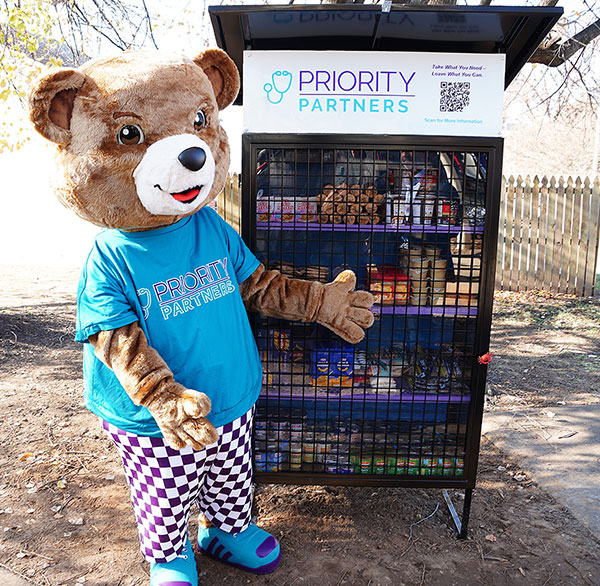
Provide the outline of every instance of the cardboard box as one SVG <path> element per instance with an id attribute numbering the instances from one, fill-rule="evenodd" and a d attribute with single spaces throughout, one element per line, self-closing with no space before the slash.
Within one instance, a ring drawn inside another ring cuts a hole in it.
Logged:
<path id="1" fill-rule="evenodd" d="M 256 202 L 257 220 L 262 221 L 281 222 L 285 223 L 290 222 L 316 222 L 317 218 L 318 206 L 315 198 L 264 198 L 258 198 Z"/>
<path id="2" fill-rule="evenodd" d="M 354 371 L 354 347 L 348 344 L 333 342 L 328 344 L 322 343 L 313 349 L 311 371 L 313 382 L 316 386 L 335 387 L 351 387 L 353 383 Z"/>
<path id="3" fill-rule="evenodd" d="M 460 282 L 446 282 L 446 294 L 466 294 L 477 295 L 479 292 L 479 282 L 462 281 Z"/>

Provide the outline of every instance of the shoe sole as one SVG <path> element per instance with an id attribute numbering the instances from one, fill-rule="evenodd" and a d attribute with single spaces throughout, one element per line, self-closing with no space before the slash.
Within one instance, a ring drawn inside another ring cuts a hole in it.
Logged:
<path id="1" fill-rule="evenodd" d="M 265 565 L 257 568 L 253 568 L 232 562 L 224 560 L 219 557 L 214 555 L 199 547 L 199 552 L 206 556 L 238 569 L 251 573 L 259 575 L 267 574 L 273 572 L 279 564 L 281 557 L 281 550 L 276 559 Z"/>

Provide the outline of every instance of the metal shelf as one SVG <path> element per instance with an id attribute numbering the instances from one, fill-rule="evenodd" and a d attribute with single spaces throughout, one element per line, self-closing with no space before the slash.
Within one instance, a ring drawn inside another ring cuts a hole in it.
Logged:
<path id="1" fill-rule="evenodd" d="M 398 232 L 421 233 L 459 233 L 464 232 L 483 233 L 484 229 L 483 226 L 461 226 L 439 225 L 401 224 L 402 225 L 390 224 L 335 224 L 295 222 L 256 221 L 256 228 L 260 230 L 323 231 L 362 232 Z"/>
<path id="2" fill-rule="evenodd" d="M 389 306 L 373 305 L 371 311 L 376 314 L 389 315 L 414 315 L 423 316 L 427 315 L 440 316 L 466 316 L 473 317 L 478 314 L 478 308 L 474 306 L 431 306 L 395 305 Z"/>
<path id="3" fill-rule="evenodd" d="M 279 385 L 275 387 L 264 386 L 260 394 L 261 398 L 278 399 L 293 399 L 315 401 L 332 402 L 336 403 L 340 401 L 349 402 L 415 403 L 433 404 L 446 403 L 470 403 L 470 394 L 461 395 L 446 393 L 414 393 L 403 390 L 394 390 L 389 393 L 369 393 L 363 392 L 359 389 L 350 394 L 346 395 L 335 393 L 336 388 L 332 387 L 327 395 L 324 387 L 319 387 L 291 385 Z M 349 388 L 342 388 L 343 392 L 349 392 Z"/>

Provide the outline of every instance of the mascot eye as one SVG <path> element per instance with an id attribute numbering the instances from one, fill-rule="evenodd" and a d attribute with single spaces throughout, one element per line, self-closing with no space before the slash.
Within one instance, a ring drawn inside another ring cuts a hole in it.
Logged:
<path id="1" fill-rule="evenodd" d="M 204 111 L 200 110 L 199 110 L 196 115 L 194 121 L 194 128 L 197 132 L 201 130 L 207 126 L 207 120 Z"/>
<path id="2" fill-rule="evenodd" d="M 124 145 L 134 145 L 141 144 L 144 140 L 144 135 L 142 129 L 136 125 L 130 124 L 124 126 L 119 130 L 118 137 L 118 143 Z"/>

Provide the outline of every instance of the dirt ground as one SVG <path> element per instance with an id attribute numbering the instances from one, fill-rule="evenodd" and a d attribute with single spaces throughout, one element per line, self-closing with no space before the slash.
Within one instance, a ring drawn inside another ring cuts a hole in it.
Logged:
<path id="1" fill-rule="evenodd" d="M 81 349 L 73 340 L 76 271 L 0 267 L 3 287 L 0 296 L 0 567 L 40 586 L 131 586 L 148 584 L 147 565 L 139 553 L 136 532 L 121 467 L 116 452 L 82 404 Z M 280 538 L 284 555 L 278 571 L 266 577 L 250 576 L 198 555 L 200 583 L 267 584 L 280 586 L 473 585 L 600 585 L 600 543 L 565 510 L 540 489 L 526 471 L 483 438 L 468 540 L 459 542 L 453 533 L 451 519 L 439 490 L 264 485 L 257 488 L 255 510 L 257 523 Z M 600 300 L 554 299 L 536 295 L 499 295 L 496 301 L 492 351 L 495 356 L 490 367 L 488 409 L 538 406 L 541 412 L 560 402 L 599 403 L 600 399 Z M 461 504 L 461 493 L 450 491 L 458 508 Z"/>

